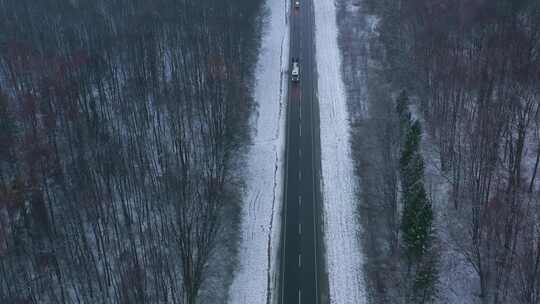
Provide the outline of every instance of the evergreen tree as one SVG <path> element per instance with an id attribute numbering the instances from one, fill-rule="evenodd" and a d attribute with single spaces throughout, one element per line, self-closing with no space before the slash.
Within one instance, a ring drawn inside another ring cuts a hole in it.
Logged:
<path id="1" fill-rule="evenodd" d="M 425 250 L 428 246 L 429 236 L 431 228 L 432 218 L 433 217 L 431 207 L 422 181 L 423 169 L 423 159 L 416 153 L 413 158 L 405 169 L 405 175 L 403 176 L 404 186 L 403 201 L 404 205 L 402 219 L 402 230 L 407 259 L 411 262 L 419 261 L 425 252 Z"/>
<path id="2" fill-rule="evenodd" d="M 426 303 L 433 299 L 436 294 L 436 283 L 438 279 L 438 274 L 436 266 L 437 264 L 437 255 L 432 243 L 433 239 L 430 239 L 430 245 L 416 271 L 412 287 L 411 303 Z"/>
<path id="3" fill-rule="evenodd" d="M 402 177 L 402 184 L 404 195 L 408 192 L 410 185 L 422 177 L 417 175 L 423 173 L 423 160 L 420 159 L 420 163 L 416 163 L 415 166 L 421 166 L 415 170 L 411 170 L 409 167 L 412 161 L 416 154 L 418 154 L 420 140 L 421 138 L 421 127 L 419 122 L 415 120 L 410 126 L 406 132 L 406 137 L 403 146 L 401 154 L 400 163 L 400 173 Z"/>
<path id="4" fill-rule="evenodd" d="M 402 200 L 403 206 L 401 227 L 404 255 L 407 271 L 407 276 L 412 276 L 412 282 L 407 288 L 407 302 L 414 303 L 427 303 L 434 297 L 434 288 L 437 277 L 436 262 L 432 244 L 432 230 L 433 212 L 424 185 L 424 162 L 420 150 L 421 135 L 422 131 L 420 121 L 410 121 L 410 114 L 407 109 L 407 96 L 403 92 L 397 100 L 396 110 L 400 116 L 402 132 L 406 134 L 403 144 L 399 165 L 402 189 Z"/>
<path id="5" fill-rule="evenodd" d="M 409 101 L 407 92 L 404 90 L 402 90 L 396 101 L 396 110 L 400 118 L 405 115 L 407 115 L 409 114 L 407 110 Z"/>
<path id="6" fill-rule="evenodd" d="M 400 141 L 403 141 L 407 131 L 411 124 L 411 116 L 408 110 L 409 101 L 407 92 L 404 89 L 400 94 L 397 99 L 396 106 L 396 111 L 398 115 L 400 131 L 399 130 L 400 137 Z"/>
<path id="7" fill-rule="evenodd" d="M 0 161 L 4 160 L 7 161 L 10 156 L 9 153 L 10 146 L 12 145 L 13 139 L 14 134 L 16 129 L 13 119 L 10 114 L 8 107 L 8 103 L 7 96 L 0 91 Z"/>

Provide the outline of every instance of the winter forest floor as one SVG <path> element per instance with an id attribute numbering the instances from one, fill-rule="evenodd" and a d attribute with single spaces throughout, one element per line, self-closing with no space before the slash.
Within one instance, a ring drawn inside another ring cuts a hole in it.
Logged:
<path id="1" fill-rule="evenodd" d="M 392 13 L 401 10 L 397 6 L 390 9 L 379 1 L 369 1 L 379 14 L 376 18 L 368 14 L 367 0 L 341 0 L 337 2 L 340 48 L 343 58 L 343 70 L 352 125 L 352 142 L 356 171 L 360 177 L 360 190 L 359 216 L 361 220 L 363 250 L 366 261 L 364 268 L 370 303 L 406 303 L 407 281 L 411 281 L 403 265 L 401 219 L 403 209 L 399 174 L 400 154 L 400 123 L 396 116 L 396 98 L 403 89 L 412 90 L 409 107 L 413 120 L 419 120 L 423 129 L 420 149 L 423 160 L 423 181 L 434 214 L 433 229 L 437 275 L 433 303 L 500 303 L 537 303 L 539 287 L 537 262 L 531 260 L 539 252 L 537 243 L 529 240 L 537 237 L 538 217 L 538 182 L 535 178 L 538 161 L 538 92 L 530 82 L 521 83 L 524 72 L 533 80 L 536 74 L 530 71 L 516 73 L 517 84 L 506 86 L 506 82 L 497 83 L 494 95 L 486 101 L 476 95 L 478 82 L 470 88 L 465 76 L 474 78 L 478 69 L 473 65 L 465 65 L 459 74 L 443 60 L 443 66 L 431 66 L 428 60 L 395 47 L 414 41 L 404 33 L 403 26 Z M 505 41 L 493 49 L 494 53 L 506 51 L 514 31 L 526 36 L 538 31 L 538 3 L 525 1 L 518 15 L 491 16 L 490 22 L 521 19 L 524 27 L 499 28 L 501 32 L 510 31 L 510 36 L 496 36 Z M 487 31 L 483 19 L 477 15 L 469 21 L 479 28 L 467 29 L 463 39 L 475 41 L 477 34 Z M 434 75 L 427 90 L 411 58 L 417 56 L 422 68 L 429 66 Z M 431 21 L 440 19 L 447 14 L 455 14 L 454 7 L 430 14 Z M 486 154 L 493 160 L 485 171 L 475 171 Z M 441 26 L 441 37 L 452 36 L 452 27 Z M 510 74 L 498 74 L 498 69 L 491 77 L 515 81 Z M 447 68 L 451 69 L 452 83 L 443 77 Z M 415 20 L 420 12 L 414 10 L 405 20 Z M 482 124 L 483 115 L 492 115 L 487 119 L 494 125 Z M 479 186 L 486 175 L 490 181 L 487 187 Z M 518 69 L 516 54 L 509 69 Z M 446 45 L 435 41 L 434 46 L 447 51 Z M 475 52 L 473 61 L 488 55 Z M 531 48 L 538 48 L 538 40 L 531 39 Z M 443 156 L 447 157 L 446 169 L 442 169 Z M 479 109 L 485 110 L 491 114 L 478 114 Z M 483 151 L 482 139 L 489 152 Z M 461 89 L 461 95 L 451 95 Z M 495 130 L 496 136 L 485 130 Z M 480 212 L 480 219 L 475 217 L 475 212 Z M 512 236 L 501 231 L 513 231 Z M 486 9 L 478 7 L 476 13 Z M 473 196 L 476 192 L 486 196 Z M 378 16 L 386 17 L 383 23 Z"/>
<path id="2" fill-rule="evenodd" d="M 357 173 L 360 177 L 361 196 L 359 210 L 362 229 L 363 251 L 367 260 L 364 266 L 370 303 L 386 303 L 396 301 L 399 293 L 398 288 L 392 288 L 392 282 L 398 283 L 393 277 L 392 260 L 396 259 L 385 245 L 388 239 L 393 239 L 399 232 L 388 227 L 396 227 L 397 214 L 393 214 L 395 208 L 399 210 L 399 195 L 396 190 L 398 185 L 395 175 L 397 168 L 395 164 L 398 157 L 398 148 L 388 138 L 396 126 L 391 117 L 395 109 L 394 95 L 380 68 L 381 63 L 378 54 L 376 19 L 368 14 L 361 1 L 355 0 L 338 1 L 338 15 L 340 34 L 340 49 L 344 59 L 343 71 L 353 128 L 352 144 Z M 449 243 L 441 244 L 441 268 L 439 303 L 471 303 L 471 271 L 470 267 Z M 448 197 L 448 182 L 437 166 L 438 162 L 435 145 L 425 136 L 422 145 L 426 166 L 426 182 L 431 198 L 436 203 L 436 228 L 442 243 L 450 237 L 443 226 L 449 224 L 442 221 L 443 215 Z"/>
<path id="3" fill-rule="evenodd" d="M 263 1 L 212 1 L 123 1 L 97 0 L 88 2 L 46 0 L 37 2 L 0 0 L 0 178 L 0 303 L 224 303 L 232 281 L 240 226 L 240 188 L 245 180 L 238 172 L 245 161 L 249 116 L 254 110 L 252 91 L 254 66 L 258 55 Z M 268 176 L 272 185 L 273 169 Z M 262 267 L 269 265 L 263 257 Z M 274 85 L 280 86 L 279 75 Z M 266 289 L 266 278 L 261 286 Z"/>

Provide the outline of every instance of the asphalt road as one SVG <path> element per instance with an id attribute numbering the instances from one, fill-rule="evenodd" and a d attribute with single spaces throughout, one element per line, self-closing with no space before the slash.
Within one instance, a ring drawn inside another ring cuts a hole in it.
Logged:
<path id="1" fill-rule="evenodd" d="M 318 180 L 320 164 L 320 154 L 318 116 L 318 109 L 316 97 L 316 72 L 314 54 L 315 49 L 314 40 L 314 17 L 312 0 L 300 0 L 300 9 L 291 8 L 290 25 L 290 66 L 292 57 L 299 58 L 300 74 L 300 82 L 289 82 L 287 117 L 287 136 L 284 205 L 283 212 L 281 250 L 281 269 L 280 298 L 279 303 L 284 304 L 300 303 L 318 304 L 326 301 L 321 301 L 320 281 L 321 265 L 322 261 L 320 257 L 321 240 L 320 235 L 319 194 Z"/>

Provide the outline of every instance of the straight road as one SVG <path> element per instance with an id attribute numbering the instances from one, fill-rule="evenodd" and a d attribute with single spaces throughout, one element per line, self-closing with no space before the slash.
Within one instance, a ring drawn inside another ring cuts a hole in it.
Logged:
<path id="1" fill-rule="evenodd" d="M 284 205 L 283 212 L 281 250 L 281 270 L 280 297 L 279 304 L 300 304 L 304 303 L 315 304 L 321 303 L 319 287 L 320 260 L 319 255 L 320 239 L 318 206 L 319 196 L 318 180 L 320 164 L 319 157 L 320 153 L 319 142 L 318 109 L 316 95 L 316 80 L 314 56 L 314 17 L 312 0 L 300 0 L 300 8 L 294 8 L 294 0 L 291 0 L 290 33 L 290 63 L 292 57 L 299 58 L 300 74 L 300 81 L 294 83 L 289 81 L 287 116 L 287 137 Z"/>

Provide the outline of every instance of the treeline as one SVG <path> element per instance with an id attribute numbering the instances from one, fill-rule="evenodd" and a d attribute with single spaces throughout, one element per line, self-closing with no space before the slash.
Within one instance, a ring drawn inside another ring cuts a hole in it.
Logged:
<path id="1" fill-rule="evenodd" d="M 419 113 L 425 120 L 427 133 L 436 145 L 442 174 L 449 179 L 450 189 L 449 205 L 436 207 L 447 217 L 440 219 L 442 227 L 447 227 L 448 244 L 467 260 L 476 277 L 470 293 L 481 303 L 538 303 L 540 299 L 540 200 L 537 173 L 540 156 L 540 2 L 534 0 L 454 1 L 433 1 L 423 0 L 401 1 L 387 0 L 381 1 L 365 0 L 370 12 L 378 17 L 378 42 L 383 48 L 378 57 L 385 79 L 395 91 L 406 88 L 417 104 Z"/>
<path id="2" fill-rule="evenodd" d="M 248 116 L 253 107 L 251 98 L 252 72 L 258 49 L 263 1 L 175 0 L 18 1 L 0 0 L 0 303 L 224 303 L 234 261 L 236 229 L 239 214 L 238 191 L 241 183 L 233 172 L 240 148 L 248 139 Z"/>

